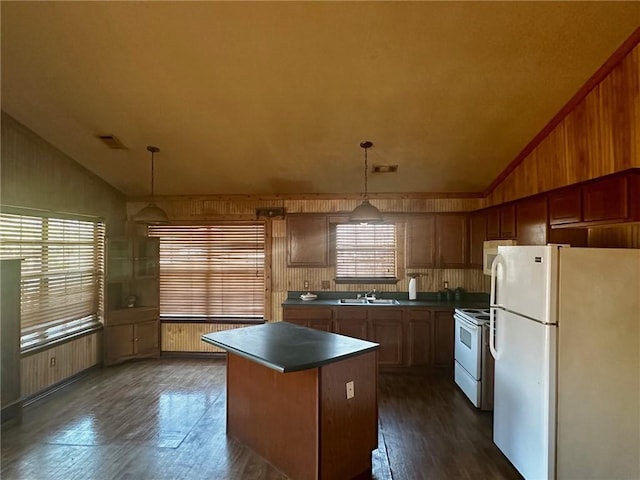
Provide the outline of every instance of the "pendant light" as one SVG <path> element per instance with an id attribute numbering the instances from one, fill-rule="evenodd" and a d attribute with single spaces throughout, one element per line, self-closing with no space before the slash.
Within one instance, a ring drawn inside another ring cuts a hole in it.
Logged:
<path id="1" fill-rule="evenodd" d="M 134 216 L 134 219 L 136 223 L 155 225 L 167 223 L 169 222 L 166 212 L 156 205 L 154 199 L 154 154 L 160 151 L 158 147 L 150 145 L 146 147 L 149 152 L 151 152 L 151 202 Z"/>
<path id="2" fill-rule="evenodd" d="M 383 223 L 382 213 L 368 201 L 368 186 L 367 182 L 368 168 L 368 164 L 367 149 L 374 145 L 371 141 L 365 141 L 360 143 L 360 147 L 364 149 L 365 164 L 364 175 L 364 194 L 362 203 L 351 212 L 349 216 L 349 221 L 354 223 L 365 224 Z"/>

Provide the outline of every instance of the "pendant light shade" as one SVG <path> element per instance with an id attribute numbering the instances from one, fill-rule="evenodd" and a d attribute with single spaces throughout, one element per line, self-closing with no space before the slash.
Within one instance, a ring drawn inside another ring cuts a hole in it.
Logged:
<path id="1" fill-rule="evenodd" d="M 147 146 L 147 150 L 151 153 L 151 202 L 137 213 L 134 217 L 136 223 L 155 225 L 167 223 L 169 222 L 166 212 L 156 205 L 154 199 L 154 154 L 159 152 L 159 148 L 155 146 Z"/>
<path id="2" fill-rule="evenodd" d="M 364 186 L 364 194 L 362 203 L 351 212 L 349 216 L 349 221 L 353 223 L 368 224 L 383 223 L 383 218 L 381 212 L 373 205 L 368 201 L 368 186 L 367 182 L 368 168 L 368 164 L 367 149 L 374 145 L 369 141 L 365 141 L 359 144 L 364 150 L 365 155 Z"/>

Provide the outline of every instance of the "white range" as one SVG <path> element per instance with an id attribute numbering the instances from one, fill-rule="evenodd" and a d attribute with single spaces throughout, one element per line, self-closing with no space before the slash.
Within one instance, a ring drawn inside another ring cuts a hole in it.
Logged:
<path id="1" fill-rule="evenodd" d="M 456 309 L 454 314 L 455 324 L 455 347 L 454 378 L 456 383 L 470 400 L 474 406 L 484 410 L 493 410 L 493 376 L 494 362 L 489 350 L 489 309 L 468 309 Z"/>

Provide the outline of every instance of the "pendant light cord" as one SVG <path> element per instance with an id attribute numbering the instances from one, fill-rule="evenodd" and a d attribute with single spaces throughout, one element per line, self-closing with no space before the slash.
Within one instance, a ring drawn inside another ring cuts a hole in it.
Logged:
<path id="1" fill-rule="evenodd" d="M 154 198 L 154 158 L 155 152 L 152 151 L 151 168 L 151 192 L 152 202 Z"/>
<path id="2" fill-rule="evenodd" d="M 367 176 L 368 170 L 368 164 L 367 147 L 364 148 L 365 152 L 365 156 L 364 185 L 364 200 L 368 200 L 368 174 Z"/>

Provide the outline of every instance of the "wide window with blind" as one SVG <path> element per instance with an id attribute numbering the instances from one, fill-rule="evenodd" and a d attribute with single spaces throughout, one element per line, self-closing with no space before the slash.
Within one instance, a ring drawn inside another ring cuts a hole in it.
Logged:
<path id="1" fill-rule="evenodd" d="M 263 223 L 221 223 L 213 225 L 184 226 L 178 225 L 149 227 L 149 236 L 160 237 L 160 314 L 162 319 L 193 321 L 214 321 L 226 318 L 264 319 L 265 295 L 264 263 L 265 259 L 265 232 Z"/>
<path id="2" fill-rule="evenodd" d="M 336 267 L 336 282 L 341 283 L 355 282 L 386 283 L 395 283 L 397 274 L 396 269 L 397 258 L 396 253 L 396 224 L 336 224 L 335 237 Z"/>
<path id="3" fill-rule="evenodd" d="M 21 258 L 21 347 L 23 351 L 37 347 L 68 336 L 100 327 L 100 318 L 102 314 L 102 297 L 104 277 L 104 243 L 105 231 L 103 222 L 71 218 L 58 218 L 54 216 L 30 215 L 2 212 L 0 216 L 0 257 L 5 258 Z"/>

